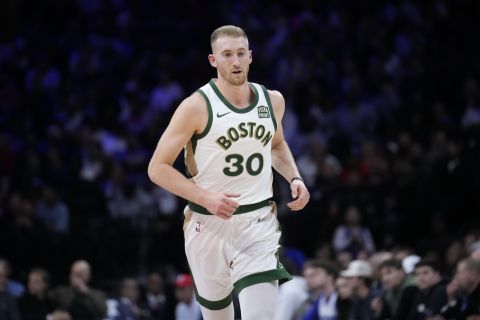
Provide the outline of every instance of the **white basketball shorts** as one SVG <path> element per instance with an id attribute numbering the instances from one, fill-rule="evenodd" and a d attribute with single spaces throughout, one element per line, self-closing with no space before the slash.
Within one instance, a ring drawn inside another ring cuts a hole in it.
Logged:
<path id="1" fill-rule="evenodd" d="M 186 255 L 195 283 L 197 300 L 203 306 L 212 310 L 218 310 L 227 307 L 231 302 L 231 294 L 234 289 L 238 293 L 244 288 L 254 284 L 282 279 L 291 279 L 290 275 L 279 262 L 278 255 L 280 232 L 276 212 L 276 204 L 270 200 L 267 205 L 253 211 L 233 215 L 228 221 L 213 215 L 194 212 L 187 206 L 185 212 L 184 230 Z"/>

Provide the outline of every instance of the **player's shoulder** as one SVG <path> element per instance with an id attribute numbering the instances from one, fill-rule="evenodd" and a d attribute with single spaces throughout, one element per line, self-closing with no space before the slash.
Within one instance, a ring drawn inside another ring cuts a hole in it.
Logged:
<path id="1" fill-rule="evenodd" d="M 276 113 L 283 112 L 285 108 L 285 100 L 281 92 L 277 90 L 271 90 L 267 89 L 267 93 L 269 96 L 273 108 Z"/>
<path id="2" fill-rule="evenodd" d="M 199 92 L 195 91 L 191 95 L 187 97 L 182 101 L 178 107 L 179 111 L 184 112 L 186 112 L 192 115 L 196 115 L 204 113 L 206 110 L 206 103 L 205 99 Z"/>

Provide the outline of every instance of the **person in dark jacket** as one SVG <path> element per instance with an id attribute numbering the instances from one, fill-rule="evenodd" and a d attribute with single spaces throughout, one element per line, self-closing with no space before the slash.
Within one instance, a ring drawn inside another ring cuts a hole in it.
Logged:
<path id="1" fill-rule="evenodd" d="M 454 279 L 447 285 L 447 289 L 448 303 L 442 309 L 442 316 L 446 319 L 465 320 L 480 319 L 480 261 L 477 261 L 471 258 L 467 258 L 458 262 Z"/>
<path id="2" fill-rule="evenodd" d="M 419 290 L 415 298 L 408 320 L 425 320 L 440 315 L 441 309 L 447 302 L 446 287 L 446 281 L 443 280 L 440 272 L 438 260 L 432 259 L 427 259 L 429 258 L 421 260 L 415 264 L 414 269 L 415 282 Z"/>
<path id="3" fill-rule="evenodd" d="M 47 292 L 49 285 L 49 275 L 46 270 L 39 268 L 35 268 L 30 271 L 28 278 L 28 291 L 19 300 L 19 307 L 21 314 L 23 320 L 45 320 L 48 314 L 54 311 L 54 302 L 47 296 Z"/>
<path id="4" fill-rule="evenodd" d="M 382 262 L 380 268 L 382 277 L 382 281 L 385 291 L 383 298 L 377 298 L 372 303 L 372 307 L 375 311 L 378 319 L 406 320 L 413 306 L 414 299 L 418 291 L 417 287 L 412 276 L 406 274 L 400 261 L 393 259 Z"/>
<path id="5" fill-rule="evenodd" d="M 68 311 L 73 319 L 90 320 L 101 320 L 105 317 L 107 308 L 106 303 L 106 297 L 103 292 L 90 287 L 89 283 L 91 275 L 91 270 L 90 265 L 87 261 L 79 260 L 72 264 L 70 276 L 70 286 L 59 287 L 51 292 L 51 297 L 58 307 Z"/>

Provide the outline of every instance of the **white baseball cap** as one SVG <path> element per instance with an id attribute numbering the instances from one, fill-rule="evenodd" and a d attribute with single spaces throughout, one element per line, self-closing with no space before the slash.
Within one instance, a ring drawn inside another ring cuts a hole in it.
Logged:
<path id="1" fill-rule="evenodd" d="M 415 268 L 415 266 L 421 259 L 422 258 L 417 255 L 409 255 L 402 260 L 402 266 L 405 272 L 405 273 L 409 274 L 413 272 Z"/>
<path id="2" fill-rule="evenodd" d="M 348 268 L 340 273 L 341 276 L 346 277 L 364 277 L 368 278 L 372 277 L 372 268 L 368 261 L 362 260 L 354 260 L 349 263 Z"/>

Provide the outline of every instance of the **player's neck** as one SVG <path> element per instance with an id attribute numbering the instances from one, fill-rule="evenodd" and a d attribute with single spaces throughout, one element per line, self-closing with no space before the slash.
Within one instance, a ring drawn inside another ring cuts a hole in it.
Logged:
<path id="1" fill-rule="evenodd" d="M 236 86 L 232 85 L 225 81 L 219 78 L 216 82 L 217 87 L 224 96 L 231 104 L 240 109 L 248 107 L 254 99 L 254 94 L 250 88 L 247 80 L 241 85 Z"/>

